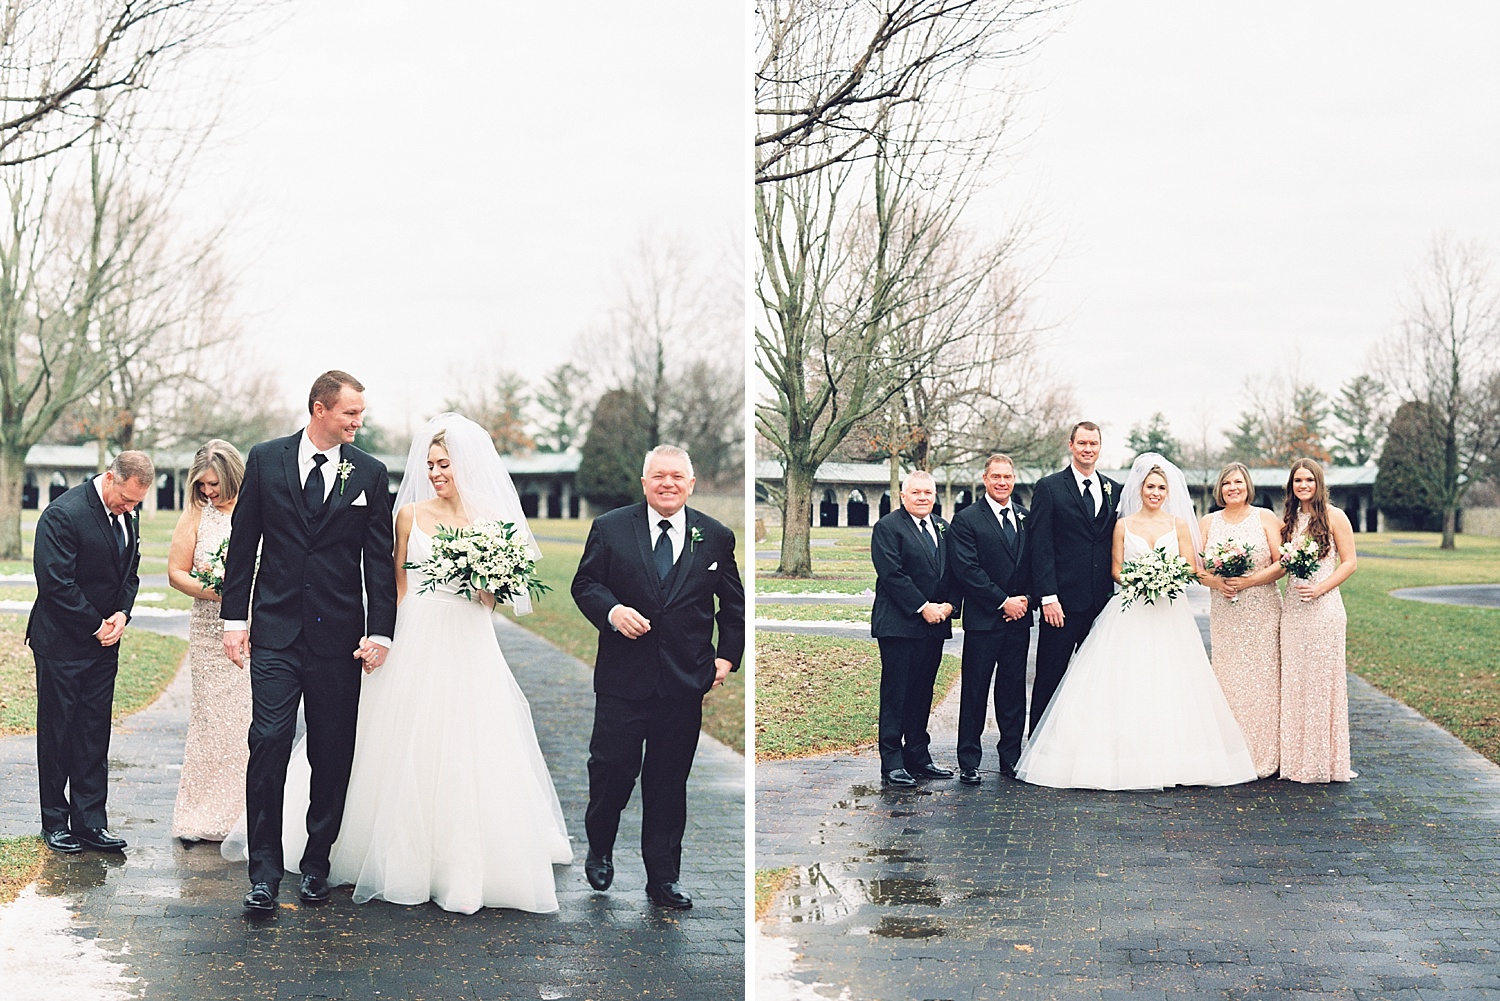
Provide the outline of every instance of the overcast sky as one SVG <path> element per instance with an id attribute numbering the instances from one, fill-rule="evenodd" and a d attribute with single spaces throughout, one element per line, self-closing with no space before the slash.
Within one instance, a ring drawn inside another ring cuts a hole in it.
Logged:
<path id="1" fill-rule="evenodd" d="M 298 0 L 258 43 L 223 56 L 236 75 L 218 146 L 192 195 L 193 212 L 239 212 L 230 247 L 231 263 L 241 271 L 238 307 L 253 341 L 278 372 L 289 402 L 303 401 L 312 377 L 331 366 L 348 369 L 365 383 L 370 417 L 397 430 L 434 413 L 464 367 L 496 363 L 533 378 L 571 357 L 574 336 L 602 320 L 642 235 L 680 238 L 713 258 L 743 244 L 747 190 L 745 12 L 736 4 L 673 0 L 568 4 L 440 0 L 422 2 Z"/>
<path id="2" fill-rule="evenodd" d="M 998 215 L 1029 199 L 1043 220 L 1038 255 L 1058 254 L 1037 296 L 1040 314 L 1057 325 L 1051 357 L 1075 386 L 1081 417 L 1104 424 L 1106 461 L 1119 462 L 1129 427 L 1160 408 L 1182 436 L 1205 411 L 1226 429 L 1239 414 L 1244 375 L 1268 375 L 1299 360 L 1303 376 L 1332 391 L 1359 370 L 1371 345 L 1393 328 L 1401 292 L 1438 230 L 1484 241 L 1500 256 L 1500 4 L 1481 2 L 1220 3 L 1082 0 L 1068 12 L 1063 30 L 1045 41 L 1025 74 L 1031 87 L 1021 106 L 1033 131 L 1011 179 L 994 190 L 988 206 Z"/>

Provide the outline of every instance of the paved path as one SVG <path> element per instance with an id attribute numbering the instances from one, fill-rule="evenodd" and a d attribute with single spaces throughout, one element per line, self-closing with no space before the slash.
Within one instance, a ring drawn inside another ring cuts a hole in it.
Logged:
<path id="1" fill-rule="evenodd" d="M 1393 590 L 1390 594 L 1394 597 L 1424 602 L 1491 608 L 1500 608 L 1500 584 L 1471 584 L 1418 587 Z"/>
<path id="2" fill-rule="evenodd" d="M 243 866 L 223 862 L 214 844 L 185 849 L 168 836 L 187 715 L 187 672 L 182 672 L 158 704 L 121 722 L 111 743 L 111 826 L 132 843 L 124 859 L 88 853 L 73 859 L 49 856 L 38 906 L 61 896 L 72 913 L 70 935 L 97 942 L 122 967 L 130 996 L 157 999 L 382 998 L 416 999 L 571 998 L 710 998 L 722 1001 L 744 995 L 744 759 L 708 737 L 703 738 L 690 785 L 690 822 L 685 841 L 683 884 L 695 897 L 695 909 L 682 915 L 665 912 L 648 904 L 638 855 L 639 799 L 626 811 L 616 855 L 617 885 L 607 894 L 590 891 L 582 874 L 586 744 L 593 711 L 588 667 L 519 627 L 496 618 L 510 663 L 529 699 L 575 844 L 575 865 L 556 868 L 561 911 L 549 916 L 487 909 L 471 916 L 449 914 L 430 904 L 408 908 L 376 902 L 355 906 L 345 887 L 322 909 L 296 906 L 294 882 L 284 881 L 282 909 L 267 923 L 247 920 L 238 903 L 247 886 Z M 18 737 L 0 739 L 0 835 L 36 833 L 34 740 Z M 0 998 L 12 999 L 14 987 L 0 980 Z"/>
<path id="3" fill-rule="evenodd" d="M 981 787 L 930 781 L 913 791 L 881 791 L 877 758 L 871 750 L 757 765 L 756 868 L 794 867 L 798 885 L 777 897 L 759 954 L 781 959 L 758 988 L 761 997 L 877 999 L 1211 998 L 1500 999 L 1500 769 L 1406 707 L 1350 677 L 1351 726 L 1357 779 L 1347 785 L 1307 786 L 1269 780 L 1226 789 L 1125 793 L 1050 790 L 1001 779 L 994 767 L 992 723 Z M 956 738 L 956 696 L 935 713 L 935 757 L 951 766 Z"/>

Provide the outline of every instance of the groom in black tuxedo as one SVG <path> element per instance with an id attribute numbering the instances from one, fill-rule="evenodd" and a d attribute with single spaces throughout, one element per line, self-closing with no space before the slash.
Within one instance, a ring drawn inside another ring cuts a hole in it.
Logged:
<path id="1" fill-rule="evenodd" d="M 614 876 L 612 853 L 621 814 L 640 777 L 643 809 L 641 852 L 647 875 L 646 891 L 653 904 L 674 909 L 691 908 L 691 896 L 677 886 L 687 813 L 686 786 L 701 729 L 702 697 L 738 667 L 745 643 L 745 595 L 734 555 L 734 534 L 719 522 L 685 505 L 696 483 L 688 453 L 673 446 L 657 446 L 645 458 L 642 480 L 645 502 L 610 511 L 593 521 L 571 589 L 576 605 L 600 632 L 594 675 L 596 710 L 589 750 L 589 801 L 584 819 L 589 844 L 584 873 L 593 889 L 607 890 Z"/>
<path id="2" fill-rule="evenodd" d="M 1068 444 L 1072 460 L 1066 469 L 1039 479 L 1032 493 L 1029 537 L 1032 547 L 1033 592 L 1038 596 L 1042 614 L 1030 711 L 1030 730 L 1034 732 L 1076 649 L 1113 592 L 1112 541 L 1121 484 L 1097 473 L 1095 468 L 1103 441 L 1097 424 L 1082 421 L 1073 427 Z"/>
<path id="3" fill-rule="evenodd" d="M 1026 712 L 1025 681 L 1032 622 L 1030 600 L 1031 548 L 1028 544 L 1027 509 L 1014 501 L 1015 469 L 1011 458 L 997 453 L 987 459 L 982 476 L 986 495 L 954 516 L 949 534 L 952 572 L 963 599 L 964 632 L 958 738 L 959 781 L 968 784 L 980 783 L 981 743 L 992 676 L 994 683 L 993 704 L 1000 736 L 997 748 L 1001 773 L 1013 779 L 1021 751 Z"/>
<path id="4" fill-rule="evenodd" d="M 34 654 L 37 683 L 37 759 L 43 838 L 50 850 L 74 855 L 86 847 L 99 851 L 122 852 L 127 842 L 108 832 L 106 804 L 111 715 L 121 638 L 138 592 L 139 520 L 130 513 L 145 499 L 156 478 L 151 460 L 141 451 L 121 451 L 107 471 L 67 491 L 44 510 L 38 520 L 34 549 L 34 567 L 38 593 L 28 621 L 26 638 Z"/>
<path id="5" fill-rule="evenodd" d="M 339 832 L 353 754 L 362 665 L 371 670 L 382 663 L 394 629 L 396 603 L 390 492 L 386 466 L 351 444 L 364 415 L 363 386 L 346 372 L 329 371 L 314 381 L 309 398 L 310 419 L 304 431 L 252 447 L 233 516 L 221 612 L 226 656 L 242 668 L 249 659 L 253 706 L 246 788 L 250 891 L 243 901 L 248 911 L 273 911 L 284 866 L 282 843 L 283 792 L 300 700 L 304 705 L 311 776 L 307 847 L 299 866 L 302 876 L 299 897 L 307 904 L 328 900 L 329 851 Z"/>

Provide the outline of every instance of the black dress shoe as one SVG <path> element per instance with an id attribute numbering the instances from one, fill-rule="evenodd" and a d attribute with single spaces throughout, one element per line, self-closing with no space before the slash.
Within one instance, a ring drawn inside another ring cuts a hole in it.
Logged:
<path id="1" fill-rule="evenodd" d="M 43 831 L 43 841 L 49 849 L 64 854 L 77 854 L 82 852 L 83 847 L 74 835 L 69 830 L 61 830 L 57 831 Z"/>
<path id="2" fill-rule="evenodd" d="M 689 909 L 693 906 L 691 897 L 674 883 L 669 882 L 659 883 L 647 882 L 646 887 L 646 892 L 651 901 L 655 904 L 662 907 L 681 910 Z"/>
<path id="3" fill-rule="evenodd" d="M 1013 779 L 1017 778 L 1014 764 L 1008 764 L 1002 760 L 999 766 L 1001 774 L 1006 778 Z"/>
<path id="4" fill-rule="evenodd" d="M 964 768 L 959 771 L 958 778 L 961 783 L 972 785 L 978 785 L 982 782 L 977 768 Z"/>
<path id="5" fill-rule="evenodd" d="M 930 762 L 922 766 L 907 769 L 914 778 L 921 779 L 952 779 L 955 773 L 950 769 L 944 769 Z"/>
<path id="6" fill-rule="evenodd" d="M 123 839 L 113 835 L 105 828 L 82 828 L 73 832 L 73 835 L 82 846 L 101 852 L 123 852 L 128 843 Z"/>
<path id="7" fill-rule="evenodd" d="M 275 911 L 278 888 L 277 884 L 266 882 L 257 882 L 252 885 L 252 889 L 243 899 L 243 904 L 246 911 L 262 913 Z"/>
<path id="8" fill-rule="evenodd" d="M 298 895 L 302 902 L 311 905 L 317 905 L 325 903 L 330 899 L 330 887 L 326 877 L 318 875 L 306 874 L 301 877 Z"/>
<path id="9" fill-rule="evenodd" d="M 916 781 L 910 773 L 904 768 L 899 768 L 882 774 L 882 783 L 885 785 L 904 788 L 916 786 Z"/>
<path id="10" fill-rule="evenodd" d="M 607 889 L 611 886 L 614 874 L 614 870 L 611 854 L 595 855 L 591 853 L 587 856 L 584 866 L 585 875 L 589 884 L 593 889 L 602 891 Z"/>

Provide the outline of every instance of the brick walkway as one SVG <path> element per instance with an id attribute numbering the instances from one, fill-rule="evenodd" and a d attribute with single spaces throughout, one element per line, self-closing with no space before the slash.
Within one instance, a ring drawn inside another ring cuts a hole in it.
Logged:
<path id="1" fill-rule="evenodd" d="M 1356 780 L 1346 785 L 1306 786 L 1269 780 L 1232 788 L 1133 794 L 1050 790 L 1001 779 L 993 767 L 994 728 L 986 735 L 983 785 L 928 781 L 915 791 L 881 792 L 877 757 L 871 751 L 757 765 L 757 868 L 795 867 L 797 885 L 779 896 L 763 929 L 765 951 L 786 961 L 765 975 L 760 996 L 857 999 L 1146 998 L 1500 999 L 1500 769 L 1412 711 L 1351 676 L 1350 705 Z M 956 737 L 956 696 L 936 714 L 934 757 L 952 766 Z"/>
<path id="2" fill-rule="evenodd" d="M 222 861 L 214 844 L 185 849 L 168 836 L 187 717 L 187 671 L 156 705 L 121 722 L 111 743 L 111 826 L 132 844 L 124 859 L 89 853 L 75 858 L 49 857 L 42 892 L 64 898 L 73 915 L 69 934 L 95 941 L 134 979 L 124 989 L 152 1001 L 293 998 L 493 999 L 498 998 L 734 998 L 744 992 L 744 759 L 705 736 L 692 775 L 682 884 L 694 895 L 695 908 L 680 915 L 649 905 L 638 855 L 639 799 L 626 812 L 616 853 L 617 880 L 609 893 L 591 892 L 582 875 L 586 745 L 593 710 L 588 667 L 530 633 L 497 617 L 507 659 L 529 699 L 575 845 L 575 865 L 556 868 L 561 912 L 545 916 L 487 909 L 471 916 L 449 914 L 431 904 L 409 908 L 374 902 L 356 906 L 344 887 L 325 908 L 296 906 L 294 882 L 283 882 L 282 909 L 268 922 L 247 921 L 238 902 L 248 886 L 243 866 Z M 0 835 L 37 832 L 33 738 L 0 738 Z M 0 998 L 13 997 L 0 982 Z"/>

